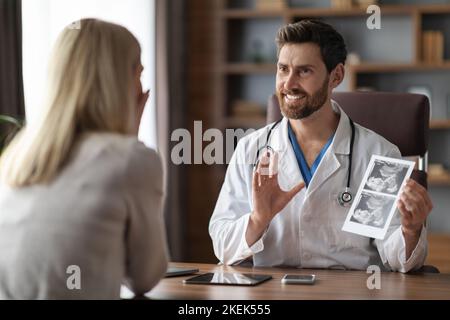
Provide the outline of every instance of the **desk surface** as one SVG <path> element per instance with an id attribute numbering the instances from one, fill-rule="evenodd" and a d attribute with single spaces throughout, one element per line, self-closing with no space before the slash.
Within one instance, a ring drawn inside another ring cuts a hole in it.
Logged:
<path id="1" fill-rule="evenodd" d="M 199 274 L 209 272 L 237 272 L 273 275 L 273 279 L 254 287 L 214 285 L 203 285 L 183 284 L 183 280 L 192 276 L 165 278 L 150 292 L 146 296 L 153 299 L 186 299 L 231 300 L 235 299 L 244 300 L 277 300 L 340 299 L 444 299 L 450 299 L 450 274 L 423 274 L 381 273 L 381 289 L 368 290 L 367 285 L 367 280 L 370 275 L 364 271 L 345 271 L 312 269 L 244 267 L 221 266 L 212 264 L 180 263 L 171 263 L 171 266 L 180 267 L 194 267 L 200 270 Z M 316 282 L 313 286 L 303 285 L 281 285 L 281 279 L 286 273 L 295 274 L 316 274 Z"/>

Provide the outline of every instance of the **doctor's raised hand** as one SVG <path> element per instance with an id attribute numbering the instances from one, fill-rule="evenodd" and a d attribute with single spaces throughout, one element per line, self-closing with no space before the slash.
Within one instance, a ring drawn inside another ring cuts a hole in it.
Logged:
<path id="1" fill-rule="evenodd" d="M 305 185 L 303 181 L 288 191 L 281 190 L 278 180 L 278 153 L 274 152 L 266 152 L 261 158 L 257 165 L 256 169 L 253 174 L 252 189 L 253 210 L 250 216 L 248 226 L 246 233 L 246 240 L 249 246 L 253 245 L 262 235 L 269 225 L 272 220 L 292 199 Z"/>

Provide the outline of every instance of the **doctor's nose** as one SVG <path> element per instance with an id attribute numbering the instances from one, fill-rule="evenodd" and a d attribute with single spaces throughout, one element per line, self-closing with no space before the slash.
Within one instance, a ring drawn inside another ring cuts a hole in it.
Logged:
<path id="1" fill-rule="evenodd" d="M 284 90 L 289 91 L 301 89 L 296 76 L 294 76 L 296 75 L 292 73 L 288 75 L 287 75 L 284 80 L 283 87 Z"/>

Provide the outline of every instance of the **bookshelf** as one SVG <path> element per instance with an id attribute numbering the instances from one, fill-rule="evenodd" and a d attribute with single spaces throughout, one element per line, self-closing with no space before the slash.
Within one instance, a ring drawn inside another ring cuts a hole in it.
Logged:
<path id="1" fill-rule="evenodd" d="M 433 5 L 426 1 L 415 1 L 412 5 L 399 1 L 379 1 L 382 15 L 382 30 L 369 30 L 364 26 L 368 15 L 365 7 L 353 7 L 349 9 L 333 8 L 330 1 L 314 1 L 286 0 L 282 6 L 269 10 L 258 9 L 258 0 L 220 0 L 219 16 L 221 36 L 218 37 L 220 47 L 218 86 L 220 112 L 224 119 L 223 128 L 260 128 L 266 124 L 262 117 L 236 116 L 233 111 L 234 100 L 248 99 L 265 109 L 268 96 L 274 92 L 276 65 L 276 48 L 274 42 L 275 35 L 280 26 L 306 18 L 319 18 L 333 25 L 345 37 L 349 52 L 358 53 L 360 62 L 352 65 L 347 63 L 346 70 L 346 81 L 337 90 L 352 91 L 367 88 L 380 91 L 394 91 L 407 92 L 412 87 L 424 87 L 432 93 L 432 117 L 430 121 L 430 131 L 444 132 L 450 144 L 450 87 L 446 88 L 450 80 L 450 5 L 437 0 Z M 424 61 L 425 52 L 423 45 L 424 33 L 431 30 L 441 31 L 444 41 L 441 61 Z M 440 154 L 434 158 L 441 159 L 450 158 L 450 147 L 430 151 L 430 163 L 436 153 L 448 152 L 448 156 Z M 430 185 L 450 186 L 450 180 L 430 177 Z M 252 51 L 255 47 L 260 49 L 260 57 L 255 60 Z M 450 167 L 450 161 L 446 165 Z"/>
<path id="2" fill-rule="evenodd" d="M 188 94 L 186 111 L 182 105 L 179 112 L 185 112 L 189 130 L 193 132 L 192 123 L 196 120 L 203 120 L 203 128 L 258 128 L 264 125 L 266 121 L 258 117 L 233 117 L 230 110 L 233 100 L 245 98 L 256 99 L 265 108 L 268 95 L 273 93 L 275 81 L 275 71 L 274 38 L 278 27 L 297 18 L 303 14 L 318 17 L 322 15 L 337 22 L 349 20 L 353 26 L 363 21 L 365 14 L 359 9 L 353 9 L 348 13 L 329 8 L 330 0 L 289 0 L 290 6 L 282 10 L 274 10 L 263 12 L 255 9 L 255 0 L 191 0 L 187 9 L 188 19 L 186 64 Z M 382 2 L 382 11 L 387 3 L 386 25 L 382 22 L 383 27 L 397 26 L 402 28 L 394 37 L 403 36 L 405 41 L 402 45 L 411 53 L 407 55 L 402 51 L 392 59 L 392 54 L 381 60 L 370 56 L 362 61 L 358 68 L 356 85 L 376 84 L 381 80 L 397 75 L 401 79 L 407 79 L 411 75 L 420 80 L 422 75 L 426 75 L 426 81 L 439 82 L 446 86 L 450 82 L 447 61 L 439 64 L 425 63 L 415 58 L 420 54 L 415 38 L 419 38 L 423 25 L 419 18 L 425 16 L 425 28 L 431 28 L 428 14 L 433 15 L 437 13 L 441 16 L 438 22 L 444 30 L 447 14 L 450 19 L 449 5 L 436 4 L 429 7 L 421 6 L 422 13 L 414 25 L 412 15 L 418 13 L 416 9 L 420 0 L 390 0 Z M 185 179 L 182 185 L 183 222 L 186 227 L 186 243 L 195 243 L 195 246 L 188 246 L 185 261 L 216 263 L 208 231 L 208 224 L 224 179 L 226 165 L 192 165 L 183 167 Z M 431 232 L 450 233 L 450 216 L 448 210 L 450 203 L 448 192 L 450 183 L 430 176 L 429 182 L 435 208 L 429 220 Z M 435 117 L 430 124 L 433 128 L 430 133 L 430 160 L 435 163 L 444 163 L 450 159 L 450 131 L 448 119 Z M 243 54 L 253 48 L 247 44 L 261 37 L 267 59 L 256 63 Z M 442 116 L 444 107 L 440 106 L 434 116 Z M 309 7 L 302 13 L 299 4 L 305 4 Z M 417 3 L 411 7 L 403 4 L 412 2 Z M 450 57 L 447 46 L 444 57 Z M 320 8 L 312 7 L 320 4 Z M 446 42 L 450 43 L 446 34 Z"/>

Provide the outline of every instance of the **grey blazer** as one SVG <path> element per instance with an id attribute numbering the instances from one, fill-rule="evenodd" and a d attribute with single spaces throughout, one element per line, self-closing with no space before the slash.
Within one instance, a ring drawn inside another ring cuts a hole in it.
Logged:
<path id="1" fill-rule="evenodd" d="M 84 135 L 75 147 L 67 164 L 51 183 L 35 185 L 18 189 L 12 189 L 0 184 L 0 299 L 119 299 L 121 283 L 125 283 L 134 293 L 141 294 L 153 288 L 164 274 L 167 266 L 167 248 L 162 214 L 163 190 L 163 173 L 161 161 L 156 152 L 147 148 L 134 137 L 108 133 L 93 133 Z"/>

